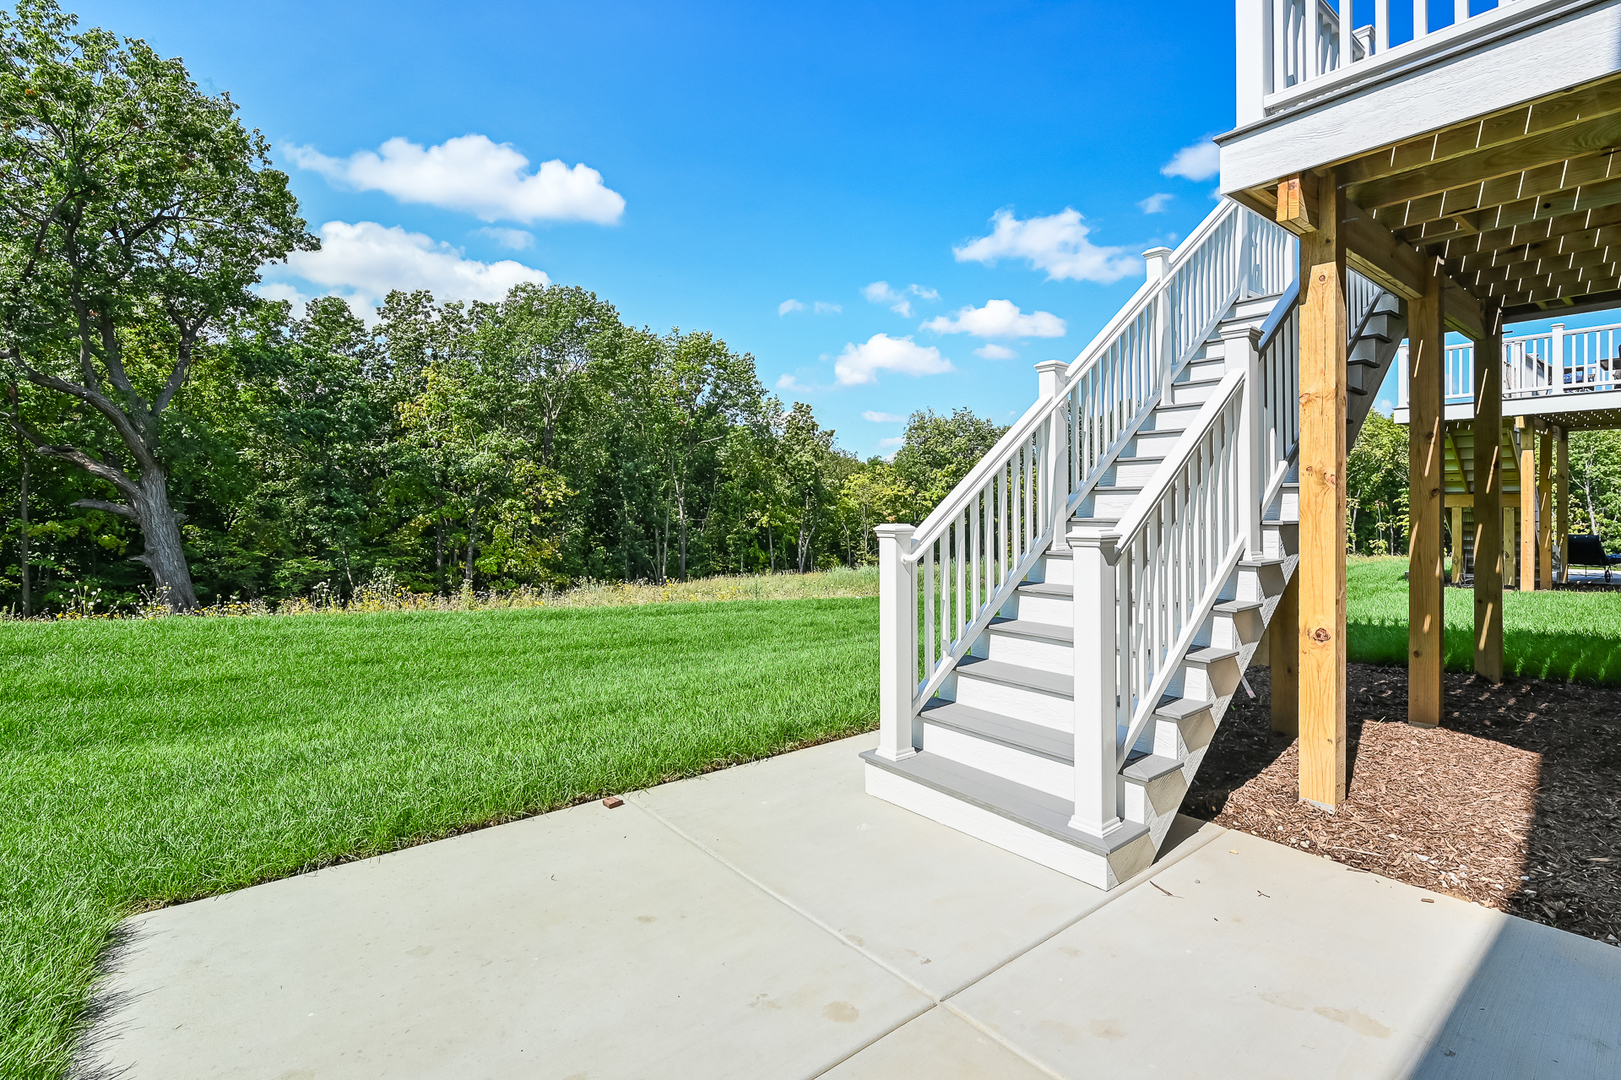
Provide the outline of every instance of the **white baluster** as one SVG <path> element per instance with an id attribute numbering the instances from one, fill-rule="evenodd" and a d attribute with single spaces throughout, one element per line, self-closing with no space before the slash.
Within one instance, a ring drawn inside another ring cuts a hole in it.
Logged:
<path id="1" fill-rule="evenodd" d="M 1552 394 L 1564 394 L 1564 364 L 1566 331 L 1565 324 L 1557 323 L 1552 325 L 1548 361 L 1549 376 L 1552 386 Z"/>
<path id="2" fill-rule="evenodd" d="M 1455 24 L 1461 24 L 1467 20 L 1470 16 L 1469 7 L 1469 0 L 1454 0 L 1455 16 L 1454 14 Z"/>
<path id="3" fill-rule="evenodd" d="M 1376 54 L 1381 54 L 1389 49 L 1389 26 L 1390 22 L 1389 7 L 1389 0 L 1376 0 L 1375 7 L 1375 28 L 1374 47 L 1372 51 Z"/>
<path id="4" fill-rule="evenodd" d="M 1115 534 L 1101 528 L 1076 526 L 1066 534 L 1073 558 L 1075 805 L 1070 827 L 1100 839 L 1121 827 L 1117 757 L 1117 710 L 1115 618 Z"/>
<path id="5" fill-rule="evenodd" d="M 915 527 L 908 524 L 884 524 L 876 527 L 880 573 L 880 737 L 877 755 L 890 761 L 899 760 L 916 754 L 913 737 L 914 696 L 918 690 L 917 667 L 917 630 L 916 563 L 907 558 L 912 554 Z"/>
<path id="6" fill-rule="evenodd" d="M 1339 48 L 1338 65 L 1340 69 L 1349 68 L 1353 61 L 1354 32 L 1351 0 L 1338 0 L 1338 9 L 1337 24 Z"/>
<path id="7" fill-rule="evenodd" d="M 1428 19 L 1427 0 L 1414 0 L 1413 9 L 1413 36 L 1415 41 L 1428 33 Z"/>

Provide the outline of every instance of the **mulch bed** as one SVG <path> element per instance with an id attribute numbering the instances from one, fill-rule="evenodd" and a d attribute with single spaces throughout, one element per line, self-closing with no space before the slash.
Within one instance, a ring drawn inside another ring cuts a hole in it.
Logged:
<path id="1" fill-rule="evenodd" d="M 1257 698 L 1236 694 L 1184 804 L 1184 812 L 1241 831 L 1611 944 L 1621 939 L 1621 689 L 1516 678 L 1495 687 L 1471 675 L 1446 675 L 1446 718 L 1439 729 L 1425 730 L 1406 724 L 1406 670 L 1353 664 L 1348 673 L 1349 798 L 1333 815 L 1298 800 L 1298 752 L 1294 738 L 1270 732 L 1268 670 L 1256 667 L 1247 673 Z"/>

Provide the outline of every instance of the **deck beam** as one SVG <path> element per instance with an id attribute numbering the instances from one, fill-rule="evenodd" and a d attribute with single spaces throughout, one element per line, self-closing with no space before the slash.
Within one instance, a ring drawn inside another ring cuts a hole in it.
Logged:
<path id="1" fill-rule="evenodd" d="M 1300 236 L 1300 445 L 1299 682 L 1299 792 L 1302 799 L 1329 810 L 1337 808 L 1346 795 L 1346 510 L 1343 480 L 1346 460 L 1347 378 L 1346 257 L 1339 191 L 1332 173 L 1319 178 L 1317 227 Z"/>

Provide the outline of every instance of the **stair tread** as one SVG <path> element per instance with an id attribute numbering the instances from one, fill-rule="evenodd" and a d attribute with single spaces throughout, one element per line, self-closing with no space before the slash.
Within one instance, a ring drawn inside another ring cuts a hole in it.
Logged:
<path id="1" fill-rule="evenodd" d="M 1284 564 L 1286 560 L 1284 557 L 1275 557 L 1266 556 L 1255 558 L 1247 558 L 1240 560 L 1239 565 L 1246 568 L 1257 568 L 1269 566 L 1279 566 Z"/>
<path id="2" fill-rule="evenodd" d="M 919 712 L 925 722 L 947 727 L 1073 766 L 1074 734 L 1053 727 L 953 702 L 934 699 Z"/>
<path id="3" fill-rule="evenodd" d="M 865 751 L 860 755 L 867 763 L 918 783 L 1085 850 L 1104 856 L 1135 842 L 1147 833 L 1147 826 L 1128 821 L 1106 840 L 1089 836 L 1068 827 L 1073 811 L 1072 800 L 1046 793 L 923 751 L 896 762 L 884 760 L 874 751 Z"/>
<path id="4" fill-rule="evenodd" d="M 956 665 L 959 677 L 964 675 L 1028 689 L 1033 689 L 1065 697 L 1073 697 L 1073 676 L 967 655 Z"/>
<path id="5" fill-rule="evenodd" d="M 1034 595 L 1070 598 L 1073 596 L 1073 589 L 1071 585 L 1059 583 L 1043 582 L 1021 582 L 1016 590 Z"/>
<path id="6" fill-rule="evenodd" d="M 1203 647 L 1190 650 L 1186 655 L 1187 660 L 1197 663 L 1215 663 L 1238 655 L 1238 649 L 1222 647 Z"/>
<path id="7" fill-rule="evenodd" d="M 1122 773 L 1128 779 L 1146 783 L 1181 769 L 1183 763 L 1174 758 L 1148 754 L 1141 754 L 1130 757 Z"/>
<path id="8" fill-rule="evenodd" d="M 1119 518 L 1089 517 L 1074 516 L 1070 520 L 1070 525 L 1077 525 L 1085 527 L 1105 527 L 1118 524 Z"/>
<path id="9" fill-rule="evenodd" d="M 1016 636 L 1063 642 L 1067 644 L 1073 642 L 1073 626 L 1043 623 L 1027 619 L 1014 619 L 998 617 L 993 619 L 989 625 L 991 630 Z"/>
<path id="10" fill-rule="evenodd" d="M 1263 601 L 1235 599 L 1218 602 L 1214 607 L 1215 611 L 1229 614 L 1252 610 L 1257 610 L 1263 607 Z"/>
<path id="11" fill-rule="evenodd" d="M 1156 714 L 1171 719 L 1183 719 L 1203 711 L 1208 711 L 1212 706 L 1211 702 L 1202 700 L 1167 696 L 1161 699 L 1155 711 Z"/>

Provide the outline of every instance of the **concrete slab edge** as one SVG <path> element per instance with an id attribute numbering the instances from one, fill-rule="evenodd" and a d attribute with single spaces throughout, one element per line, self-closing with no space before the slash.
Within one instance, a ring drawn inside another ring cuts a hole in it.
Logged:
<path id="1" fill-rule="evenodd" d="M 1229 830 L 1207 823 L 1182 842 L 1170 855 L 1153 863 L 1112 890 L 1101 892 L 1098 898 L 1056 928 L 964 982 L 946 995 L 937 995 L 870 950 L 855 944 L 843 933 L 697 839 L 645 803 L 640 791 L 626 794 L 626 801 L 745 881 L 930 1000 L 934 1004 L 910 1016 L 838 1060 L 833 1061 L 811 1076 L 823 1075 L 936 1007 L 942 1007 L 1040 1072 L 1057 1080 L 1066 1079 L 1001 1035 L 950 1003 L 950 999 L 1070 928 L 1083 919 L 1155 877 L 1161 870 L 1175 865 Z"/>

